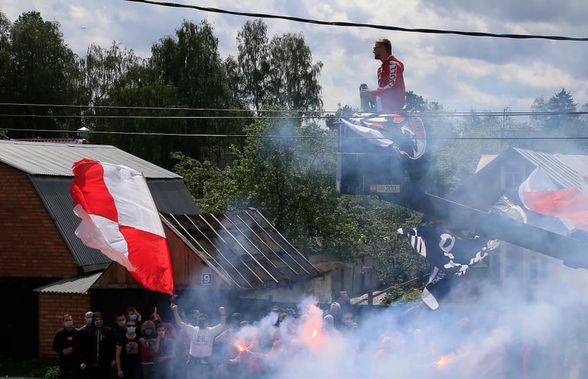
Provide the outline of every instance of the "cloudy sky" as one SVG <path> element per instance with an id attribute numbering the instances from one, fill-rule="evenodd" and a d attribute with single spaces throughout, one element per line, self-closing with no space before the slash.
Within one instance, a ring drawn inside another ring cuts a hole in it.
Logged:
<path id="1" fill-rule="evenodd" d="M 432 101 L 438 101 L 449 110 L 501 110 L 507 107 L 513 110 L 528 110 L 534 98 L 542 95 L 548 98 L 563 87 L 570 91 L 579 105 L 588 103 L 588 42 L 574 42 L 477 38 L 451 35 L 441 36 L 385 31 L 366 28 L 349 28 L 309 25 L 280 20 L 265 20 L 270 36 L 285 33 L 302 33 L 313 54 L 314 60 L 324 62 L 321 79 L 325 109 L 332 110 L 340 103 L 358 106 L 358 85 L 363 82 L 375 86 L 375 72 L 380 62 L 373 60 L 372 49 L 374 38 L 385 37 L 392 40 L 394 54 L 405 63 L 405 80 L 407 88 Z M 453 29 L 499 33 L 546 34 L 588 37 L 588 8 L 584 0 L 497 0 L 493 1 L 451 0 L 438 1 L 430 0 L 401 1 L 397 0 L 265 0 L 236 2 L 227 0 L 210 1 L 176 0 L 180 2 L 240 11 L 278 14 L 335 21 L 381 24 L 413 28 Z M 13 22 L 23 11 L 38 10 L 45 19 L 60 22 L 66 43 L 78 54 L 84 55 L 89 43 L 97 43 L 107 47 L 115 40 L 143 57 L 149 56 L 151 45 L 165 35 L 171 35 L 184 19 L 199 21 L 205 18 L 212 23 L 219 41 L 221 56 L 236 55 L 236 34 L 248 18 L 126 2 L 122 0 L 0 0 L 0 8 Z"/>

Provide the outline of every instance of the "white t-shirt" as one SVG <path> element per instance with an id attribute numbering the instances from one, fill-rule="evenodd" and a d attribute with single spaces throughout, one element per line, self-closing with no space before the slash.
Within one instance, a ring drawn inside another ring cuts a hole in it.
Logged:
<path id="1" fill-rule="evenodd" d="M 189 352 L 190 356 L 198 358 L 207 358 L 212 356 L 212 350 L 215 337 L 219 335 L 223 330 L 223 326 L 219 324 L 213 327 L 206 327 L 201 329 L 200 327 L 186 324 L 185 329 L 190 339 L 190 347 Z"/>

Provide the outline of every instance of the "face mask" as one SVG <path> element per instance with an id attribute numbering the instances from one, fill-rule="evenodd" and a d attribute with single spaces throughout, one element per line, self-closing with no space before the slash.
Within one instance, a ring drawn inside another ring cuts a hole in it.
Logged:
<path id="1" fill-rule="evenodd" d="M 128 328 L 127 326 L 127 331 L 130 335 L 131 334 L 135 333 L 136 329 L 137 328 L 133 326 L 129 326 Z"/>
<path id="2" fill-rule="evenodd" d="M 136 314 L 132 314 L 130 315 L 129 316 L 129 320 L 135 321 L 137 320 L 137 316 Z"/>
<path id="3" fill-rule="evenodd" d="M 117 321 L 117 325 L 122 328 L 124 328 L 126 325 L 126 321 L 124 320 L 120 321 Z"/>
<path id="4" fill-rule="evenodd" d="M 153 330 L 151 329 L 145 329 L 144 333 L 145 335 L 149 335 L 153 334 Z"/>
<path id="5" fill-rule="evenodd" d="M 85 323 L 88 327 L 89 326 L 92 324 L 92 318 L 88 318 L 86 320 L 85 318 Z"/>
<path id="6" fill-rule="evenodd" d="M 64 327 L 69 328 L 73 327 L 73 321 L 64 321 Z"/>
<path id="7" fill-rule="evenodd" d="M 96 320 L 94 323 L 94 324 L 97 328 L 101 328 L 103 325 L 103 320 Z"/>

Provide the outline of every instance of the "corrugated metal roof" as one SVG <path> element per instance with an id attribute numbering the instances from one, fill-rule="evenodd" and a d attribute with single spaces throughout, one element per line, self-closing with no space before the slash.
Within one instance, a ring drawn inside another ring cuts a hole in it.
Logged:
<path id="1" fill-rule="evenodd" d="M 69 191 L 73 178 L 69 178 L 46 176 L 29 176 L 32 183 L 53 220 L 76 262 L 86 273 L 104 269 L 111 261 L 98 250 L 87 247 L 74 233 L 81 220 L 73 212 L 73 203 Z M 154 179 L 146 179 L 158 210 L 162 212 L 171 212 L 197 214 L 198 210 L 192 198 L 181 179 L 170 179 L 166 180 Z"/>
<path id="2" fill-rule="evenodd" d="M 147 179 L 148 186 L 153 196 L 157 209 L 161 212 L 180 214 L 196 214 L 200 213 L 198 208 L 187 188 L 181 179 Z"/>
<path id="3" fill-rule="evenodd" d="M 230 212 L 218 217 L 211 214 L 191 215 L 182 215 L 162 214 L 163 221 L 175 233 L 219 275 L 228 283 L 239 288 L 248 289 L 280 284 L 306 279 L 318 275 L 320 271 L 283 237 L 256 208 L 243 211 Z"/>
<path id="4" fill-rule="evenodd" d="M 515 148 L 516 151 L 536 166 L 541 168 L 549 176 L 564 187 L 576 187 L 582 190 L 584 188 L 582 175 L 574 168 L 570 167 L 570 163 L 577 162 L 577 169 L 584 168 L 583 176 L 588 175 L 588 156 L 556 154 L 552 154 L 534 151 L 525 149 Z"/>
<path id="5" fill-rule="evenodd" d="M 87 276 L 77 277 L 64 279 L 36 289 L 35 288 L 34 292 L 45 293 L 59 293 L 82 294 L 87 294 L 89 289 L 96 281 L 102 273 L 100 272 Z"/>
<path id="6" fill-rule="evenodd" d="M 71 168 L 73 163 L 83 158 L 87 158 L 115 164 L 124 165 L 143 173 L 146 178 L 181 178 L 176 174 L 115 147 L 107 145 L 66 144 L 37 142 L 9 141 L 0 141 L 0 161 L 20 170 L 32 175 L 65 176 L 72 176 Z"/>

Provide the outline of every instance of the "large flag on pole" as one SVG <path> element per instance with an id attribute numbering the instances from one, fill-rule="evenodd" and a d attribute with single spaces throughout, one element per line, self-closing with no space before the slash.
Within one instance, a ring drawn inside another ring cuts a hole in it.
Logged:
<path id="1" fill-rule="evenodd" d="M 83 159 L 73 164 L 74 180 L 70 190 L 74 205 L 74 213 L 82 220 L 75 233 L 87 246 L 98 249 L 111 259 L 125 267 L 145 288 L 172 295 L 174 291 L 173 272 L 166 238 L 161 221 L 145 179 L 141 173 L 127 167 L 87 159 Z"/>

